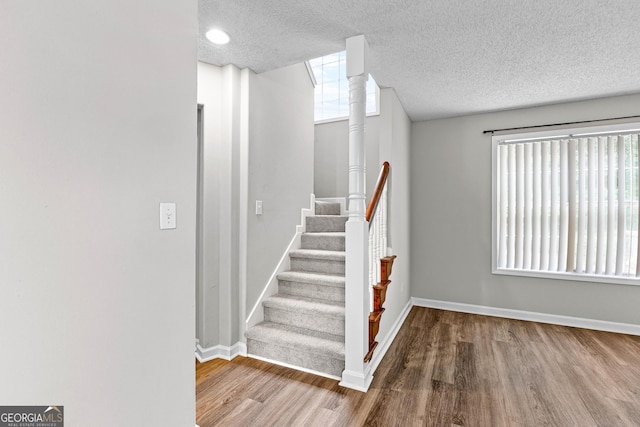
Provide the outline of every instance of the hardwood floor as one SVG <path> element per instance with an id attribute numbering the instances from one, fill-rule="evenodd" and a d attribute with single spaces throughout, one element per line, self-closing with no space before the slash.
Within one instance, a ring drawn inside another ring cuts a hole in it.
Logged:
<path id="1" fill-rule="evenodd" d="M 197 397 L 197 422 L 201 426 L 472 426 L 640 426 L 640 337 L 431 309 L 414 307 L 379 367 L 368 394 L 339 387 L 336 381 L 251 359 L 239 357 L 230 362 L 217 360 L 196 365 Z"/>

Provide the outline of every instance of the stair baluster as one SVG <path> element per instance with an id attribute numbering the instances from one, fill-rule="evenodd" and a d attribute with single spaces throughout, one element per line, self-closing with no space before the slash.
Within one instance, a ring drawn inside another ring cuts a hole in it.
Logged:
<path id="1" fill-rule="evenodd" d="M 370 227 L 369 238 L 369 279 L 371 298 L 369 319 L 369 347 L 364 359 L 365 364 L 370 361 L 378 344 L 375 340 L 379 329 L 382 314 L 384 311 L 383 304 L 385 300 L 387 287 L 391 282 L 389 278 L 395 256 L 387 256 L 387 183 L 390 167 L 388 162 L 383 162 L 374 194 L 367 208 L 367 213 L 366 217 Z"/>

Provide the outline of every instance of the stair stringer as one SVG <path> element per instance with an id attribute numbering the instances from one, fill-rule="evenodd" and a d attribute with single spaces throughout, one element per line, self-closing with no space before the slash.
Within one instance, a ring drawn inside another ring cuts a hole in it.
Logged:
<path id="1" fill-rule="evenodd" d="M 296 226 L 296 231 L 288 246 L 285 250 L 281 258 L 270 277 L 265 285 L 261 294 L 249 313 L 245 322 L 245 331 L 264 320 L 264 311 L 262 301 L 278 293 L 278 282 L 277 275 L 286 271 L 290 270 L 290 259 L 289 254 L 291 250 L 301 249 L 301 236 L 306 230 L 306 217 L 315 215 L 315 203 L 316 199 L 314 194 L 310 194 L 310 208 L 305 208 L 301 209 L 301 223 Z M 243 340 L 246 344 L 246 338 L 243 337 Z"/>

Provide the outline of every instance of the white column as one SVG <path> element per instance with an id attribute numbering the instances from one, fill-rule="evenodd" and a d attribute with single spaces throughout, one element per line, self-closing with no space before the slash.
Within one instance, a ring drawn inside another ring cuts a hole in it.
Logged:
<path id="1" fill-rule="evenodd" d="M 365 217 L 366 211 L 365 188 L 365 155 L 364 132 L 366 105 L 366 93 L 368 44 L 363 35 L 346 39 L 347 65 L 347 75 L 350 86 L 349 151 L 349 188 L 348 203 L 349 219 L 346 225 L 346 270 L 345 307 L 346 311 L 345 322 L 345 367 L 340 385 L 366 392 L 372 380 L 370 365 L 362 362 L 368 350 L 368 327 L 369 305 L 368 276 L 368 246 L 369 228 Z"/>

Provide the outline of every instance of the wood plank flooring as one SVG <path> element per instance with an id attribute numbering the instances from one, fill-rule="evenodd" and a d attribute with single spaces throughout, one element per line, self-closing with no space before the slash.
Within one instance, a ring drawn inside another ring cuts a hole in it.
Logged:
<path id="1" fill-rule="evenodd" d="M 431 309 L 414 307 L 379 367 L 368 394 L 339 387 L 336 381 L 248 358 L 239 357 L 231 361 L 215 360 L 196 365 L 197 421 L 200 427 L 217 426 L 534 426 L 640 426 L 640 337 Z"/>

